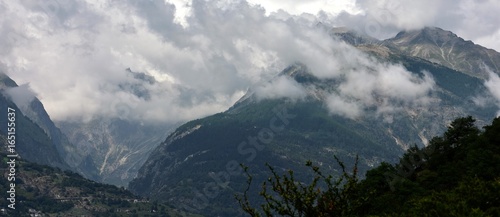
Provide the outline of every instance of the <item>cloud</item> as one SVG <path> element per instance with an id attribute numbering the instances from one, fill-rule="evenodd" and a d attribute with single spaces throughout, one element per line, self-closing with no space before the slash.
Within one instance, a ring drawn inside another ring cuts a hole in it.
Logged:
<path id="1" fill-rule="evenodd" d="M 216 1 L 217 4 L 201 1 L 192 2 L 190 12 L 185 19 L 189 25 L 183 26 L 175 19 L 176 7 L 163 1 L 149 1 L 140 5 L 135 2 L 107 2 L 79 1 L 48 6 L 34 1 L 6 2 L 5 15 L 0 20 L 3 31 L 11 32 L 17 26 L 24 26 L 14 38 L 17 43 L 6 51 L 1 61 L 9 75 L 19 82 L 31 82 L 33 88 L 39 95 L 51 117 L 57 120 L 87 120 L 101 116 L 123 116 L 124 112 L 115 112 L 129 109 L 129 118 L 142 120 L 183 121 L 225 110 L 241 97 L 248 87 L 270 79 L 290 63 L 300 60 L 307 64 L 322 77 L 338 71 L 331 48 L 335 44 L 325 32 L 318 31 L 307 19 L 283 20 L 266 14 L 264 8 L 252 6 L 243 1 L 239 2 Z M 140 83 L 125 72 L 127 68 L 153 76 L 160 82 L 152 84 Z"/>
<path id="2" fill-rule="evenodd" d="M 366 58 L 364 65 L 358 65 L 349 70 L 342 76 L 343 80 L 335 91 L 326 98 L 326 102 L 327 106 L 332 113 L 345 116 L 351 118 L 357 118 L 363 115 L 367 115 L 368 111 L 375 109 L 375 116 L 393 114 L 406 108 L 422 108 L 428 106 L 432 99 L 431 94 L 435 86 L 435 82 L 429 73 L 424 72 L 419 76 L 408 71 L 402 66 L 393 64 L 381 63 L 375 60 Z"/>
<path id="3" fill-rule="evenodd" d="M 301 84 L 297 83 L 294 79 L 287 76 L 280 76 L 275 79 L 271 80 L 271 81 L 264 84 L 256 87 L 255 93 L 258 99 L 277 99 L 282 98 L 299 99 L 303 99 L 307 94 L 306 90 Z"/>
<path id="4" fill-rule="evenodd" d="M 500 78 L 497 74 L 490 72 L 489 74 L 489 78 L 485 83 L 485 85 L 493 96 L 500 101 Z"/>
<path id="5" fill-rule="evenodd" d="M 355 101 L 350 101 L 344 97 L 342 97 L 336 94 L 331 94 L 331 95 L 327 97 L 326 102 L 327 108 L 334 114 L 347 117 L 352 119 L 359 118 L 363 112 L 360 104 L 359 104 Z"/>
<path id="6" fill-rule="evenodd" d="M 333 40 L 326 31 L 314 25 L 319 21 L 336 24 L 346 24 L 363 29 L 369 24 L 379 23 L 381 33 L 439 23 L 439 18 L 446 18 L 441 22 L 451 27 L 463 27 L 464 32 L 474 26 L 453 11 L 462 12 L 468 7 L 473 11 L 462 16 L 469 17 L 484 13 L 477 21 L 485 23 L 485 27 L 470 37 L 482 37 L 484 41 L 495 41 L 486 36 L 498 31 L 496 16 L 488 15 L 495 7 L 495 3 L 484 1 L 471 6 L 465 1 L 448 6 L 454 10 L 438 11 L 447 5 L 430 2 L 401 4 L 402 8 L 389 6 L 396 1 L 387 0 L 380 3 L 372 3 L 365 1 L 334 3 L 327 1 L 301 1 L 297 4 L 281 1 L 272 6 L 265 2 L 260 3 L 263 7 L 244 1 L 198 1 L 176 0 L 172 3 L 156 0 L 138 3 L 134 1 L 103 1 L 85 0 L 68 2 L 51 0 L 43 1 L 0 1 L 0 34 L 7 36 L 0 39 L 0 64 L 7 74 L 21 84 L 30 82 L 30 86 L 36 93 L 54 120 L 85 120 L 105 116 L 147 121 L 184 121 L 223 111 L 243 96 L 247 88 L 270 80 L 285 67 L 297 61 L 304 63 L 314 75 L 320 78 L 346 79 L 341 86 L 337 98 L 333 97 L 333 105 L 348 105 L 354 103 L 361 112 L 374 105 L 384 106 L 377 100 L 385 99 L 387 105 L 406 104 L 410 99 L 426 101 L 422 98 L 432 86 L 428 77 L 414 77 L 399 66 L 381 64 L 368 58 L 361 52 L 344 43 Z M 302 88 L 289 80 L 277 80 L 274 86 L 262 86 L 260 94 L 265 97 L 291 96 L 300 98 Z M 127 72 L 126 68 L 153 77 L 157 82 L 151 83 L 136 79 Z M 391 13 L 391 19 L 376 18 L 375 8 Z M 438 7 L 429 11 L 429 18 L 410 8 L 426 8 L 426 6 Z M 334 4 L 346 5 L 344 11 L 331 8 Z M 420 21 L 405 18 L 405 12 L 410 17 L 419 17 Z M 374 81 L 362 81 L 367 76 Z M 372 26 L 375 33 L 378 27 Z"/>
<path id="7" fill-rule="evenodd" d="M 491 95 L 496 101 L 496 103 L 499 107 L 500 105 L 500 78 L 498 75 L 498 74 L 492 72 L 491 70 L 487 69 L 489 73 L 489 78 L 486 82 L 485 80 L 485 85 L 487 89 Z M 475 98 L 474 101 L 476 104 L 483 105 L 485 104 L 484 99 L 486 98 L 482 97 L 478 97 L 480 98 Z M 498 113 L 500 116 L 500 111 Z"/>
<path id="8" fill-rule="evenodd" d="M 26 31 L 14 34 L 15 44 L 4 52 L 2 63 L 8 74 L 19 82 L 32 82 L 32 86 L 40 96 L 51 116 L 57 120 L 87 120 L 101 116 L 113 117 L 128 114 L 126 118 L 142 120 L 178 121 L 194 118 L 224 110 L 242 94 L 242 90 L 249 85 L 249 81 L 241 78 L 235 72 L 234 66 L 218 54 L 204 55 L 205 50 L 199 48 L 199 43 L 203 43 L 205 36 L 191 34 L 192 41 L 183 42 L 179 36 L 190 33 L 172 21 L 168 14 L 174 11 L 171 5 L 156 1 L 154 5 L 140 5 L 146 11 L 161 10 L 146 20 L 132 14 L 143 12 L 135 5 L 112 5 L 108 2 L 102 5 L 96 3 L 79 1 L 71 5 L 57 5 L 47 12 L 42 10 L 43 6 L 31 1 L 25 1 L 20 4 L 11 1 L 5 8 L 6 14 L 0 19 L 2 30 L 10 31 L 17 26 L 23 26 Z M 155 77 L 156 83 L 141 82 L 125 71 L 126 67 Z M 81 26 L 82 20 L 99 20 Z M 158 32 L 163 28 L 164 37 L 159 37 Z M 170 35 L 167 33 L 174 30 L 178 32 Z M 128 113 L 116 111 L 130 110 Z"/>
<path id="9" fill-rule="evenodd" d="M 342 11 L 347 11 L 351 13 L 357 13 L 360 11 L 356 8 L 355 3 L 356 1 L 352 0 L 338 1 L 312 0 L 297 0 L 293 1 L 283 0 L 265 1 L 253 0 L 249 0 L 250 4 L 260 5 L 266 8 L 267 13 L 269 14 L 278 12 L 280 10 L 286 11 L 288 13 L 295 15 L 300 15 L 304 13 L 307 13 L 315 15 L 321 10 L 326 11 L 329 13 L 336 14 Z"/>
<path id="10" fill-rule="evenodd" d="M 5 89 L 5 92 L 12 100 L 18 107 L 23 108 L 29 107 L 30 103 L 36 98 L 36 94 L 31 89 L 28 83 L 24 84 L 23 84 L 16 87 L 8 88 Z"/>
<path id="11" fill-rule="evenodd" d="M 332 25 L 345 26 L 356 29 L 361 32 L 373 37 L 381 39 L 392 37 L 399 31 L 419 29 L 428 26 L 436 26 L 451 31 L 464 38 L 494 49 L 500 51 L 500 46 L 495 39 L 500 38 L 500 17 L 497 12 L 500 10 L 500 2 L 493 0 L 476 1 L 474 0 L 443 0 L 439 1 L 429 0 L 416 1 L 412 0 L 386 0 L 380 1 L 358 0 L 355 7 L 361 11 L 360 13 L 352 13 L 345 12 L 338 15 L 332 15 L 328 16 Z"/>

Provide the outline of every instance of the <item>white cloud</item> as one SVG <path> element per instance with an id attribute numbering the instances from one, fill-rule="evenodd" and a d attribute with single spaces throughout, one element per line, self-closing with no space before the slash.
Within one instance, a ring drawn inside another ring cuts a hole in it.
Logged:
<path id="1" fill-rule="evenodd" d="M 324 0 L 296 0 L 294 1 L 284 0 L 264 1 L 258 0 L 248 0 L 252 4 L 259 5 L 265 8 L 268 14 L 274 13 L 280 10 L 284 10 L 291 14 L 298 15 L 305 13 L 314 14 L 315 16 L 318 12 L 323 11 L 333 14 L 337 14 L 342 11 L 346 11 L 350 13 L 358 13 L 359 11 L 355 4 L 355 0 L 332 1 Z"/>
<path id="2" fill-rule="evenodd" d="M 32 87 L 39 95 L 52 117 L 57 120 L 80 119 L 86 120 L 99 115 L 114 116 L 125 107 L 132 118 L 171 121 L 187 120 L 222 111 L 236 101 L 249 86 L 268 80 L 290 63 L 300 60 L 309 65 L 320 75 L 325 76 L 336 72 L 339 64 L 334 62 L 331 48 L 335 44 L 328 35 L 312 27 L 308 20 L 297 19 L 288 21 L 267 16 L 262 8 L 250 6 L 245 2 L 223 2 L 219 5 L 198 1 L 191 3 L 190 13 L 186 13 L 185 21 L 190 25 L 181 26 L 175 15 L 177 8 L 161 0 L 138 4 L 134 0 L 129 3 L 115 2 L 79 1 L 69 5 L 58 5 L 50 10 L 39 10 L 45 6 L 33 1 L 18 2 L 8 2 L 5 17 L 1 19 L 3 30 L 8 32 L 20 23 L 26 27 L 15 36 L 17 46 L 5 51 L 2 62 L 8 68 L 7 73 L 20 82 L 32 81 Z M 152 96 L 149 100 L 139 98 L 132 93 L 118 88 L 120 84 L 131 82 L 124 70 L 129 67 L 133 70 L 151 74 L 163 82 L 144 86 Z M 86 23 L 81 21 L 87 19 L 92 22 Z"/>
<path id="3" fill-rule="evenodd" d="M 255 93 L 258 99 L 270 98 L 271 99 L 287 98 L 294 99 L 303 99 L 307 94 L 305 88 L 294 80 L 293 78 L 286 76 L 280 76 L 275 79 L 260 86 L 256 87 Z"/>
<path id="4" fill-rule="evenodd" d="M 300 1 L 293 3 L 282 1 L 275 2 L 211 1 L 172 0 L 173 4 L 160 0 L 154 0 L 141 3 L 103 0 L 59 1 L 8 0 L 0 2 L 0 33 L 5 36 L 0 41 L 0 64 L 7 74 L 20 83 L 30 82 L 31 87 L 42 101 L 52 118 L 59 120 L 85 120 L 101 115 L 151 120 L 172 121 L 187 120 L 222 111 L 232 105 L 248 87 L 270 79 L 289 64 L 299 61 L 307 65 L 312 73 L 320 78 L 339 78 L 343 76 L 347 79 L 342 85 L 339 97 L 334 105 L 354 103 L 361 111 L 377 102 L 377 94 L 388 99 L 387 104 L 408 102 L 402 99 L 420 100 L 431 87 L 431 80 L 423 80 L 410 75 L 399 66 L 386 66 L 376 63 L 348 45 L 332 40 L 324 30 L 314 27 L 315 22 L 320 21 L 341 24 L 352 24 L 353 28 L 365 29 L 370 20 L 380 23 L 381 33 L 425 25 L 444 24 L 443 28 L 468 34 L 469 39 L 480 38 L 486 43 L 497 43 L 490 36 L 494 33 L 498 34 L 498 16 L 493 12 L 498 4 L 492 1 L 483 1 L 475 5 L 470 5 L 470 1 L 462 1 L 458 4 L 427 1 L 421 3 L 405 1 L 401 3 L 402 8 L 388 6 L 396 1 L 387 0 L 380 3 L 345 1 Z M 120 84 L 142 85 L 126 74 L 126 68 L 154 76 L 160 82 L 140 86 L 151 95 L 149 99 L 137 97 L 133 91 L 121 89 Z M 290 81 L 280 80 L 277 87 L 269 88 L 270 92 L 300 95 L 300 87 Z M 395 15 L 389 19 L 376 18 L 374 7 Z M 484 27 L 474 27 L 473 22 L 485 23 Z M 414 8 L 426 8 L 422 12 L 409 10 Z M 467 8 L 472 10 L 460 15 Z M 375 80 L 366 81 L 369 76 Z"/>
<path id="5" fill-rule="evenodd" d="M 398 31 L 418 29 L 427 26 L 436 26 L 453 32 L 467 40 L 471 40 L 486 47 L 500 50 L 500 45 L 493 39 L 499 37 L 500 26 L 498 24 L 500 21 L 500 1 L 492 0 L 477 1 L 475 0 L 423 0 L 419 1 L 409 0 L 384 0 L 380 1 L 358 0 L 355 7 L 359 9 L 362 13 L 344 13 L 332 18 L 332 23 L 338 25 L 343 25 L 348 26 L 373 37 L 382 39 L 394 36 Z"/>
<path id="6" fill-rule="evenodd" d="M 327 106 L 332 113 L 346 116 L 350 118 L 357 118 L 371 109 L 376 108 L 376 115 L 385 115 L 394 113 L 410 107 L 415 108 L 422 108 L 428 106 L 432 99 L 431 94 L 436 84 L 430 74 L 424 72 L 422 77 L 416 75 L 409 72 L 401 65 L 397 65 L 380 63 L 375 60 L 367 59 L 365 65 L 358 65 L 347 71 L 342 82 L 339 86 L 337 92 L 333 93 L 326 99 Z"/>
<path id="7" fill-rule="evenodd" d="M 489 72 L 489 78 L 486 82 L 485 80 L 485 85 L 488 90 L 493 97 L 496 101 L 497 105 L 499 105 L 500 107 L 500 77 L 496 74 L 490 71 Z M 478 104 L 484 103 L 482 99 L 485 99 L 483 98 L 477 98 L 479 99 L 475 99 L 475 103 Z M 500 111 L 497 113 L 500 114 Z"/>
<path id="8" fill-rule="evenodd" d="M 500 52 L 500 29 L 498 29 L 495 33 L 482 36 L 479 36 L 476 40 L 475 38 L 474 42 L 488 47 L 489 48 L 495 49 L 498 52 Z"/>
<path id="9" fill-rule="evenodd" d="M 23 108 L 29 107 L 29 104 L 35 99 L 36 95 L 30 87 L 29 84 L 23 84 L 16 87 L 8 88 L 4 91 L 12 100 L 18 107 Z"/>
<path id="10" fill-rule="evenodd" d="M 355 101 L 350 101 L 344 97 L 341 97 L 336 94 L 331 94 L 326 100 L 326 104 L 329 110 L 334 114 L 347 117 L 353 119 L 358 118 L 362 115 L 363 109 L 359 103 Z"/>

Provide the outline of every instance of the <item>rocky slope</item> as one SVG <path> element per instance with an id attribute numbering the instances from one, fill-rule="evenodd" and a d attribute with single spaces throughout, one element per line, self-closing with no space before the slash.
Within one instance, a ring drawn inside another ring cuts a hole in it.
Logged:
<path id="1" fill-rule="evenodd" d="M 136 175 L 139 169 L 145 161 L 152 150 L 165 139 L 172 130 L 174 125 L 171 123 L 146 123 L 136 120 L 131 120 L 129 115 L 130 111 L 126 104 L 117 104 L 115 109 L 118 117 L 95 117 L 91 120 L 87 121 L 60 121 L 56 123 L 63 131 L 73 145 L 74 153 L 79 157 L 73 157 L 70 162 L 75 169 L 86 177 L 96 181 L 122 186 L 126 186 Z M 117 88 L 121 91 L 131 94 L 141 100 L 149 100 L 151 96 L 146 86 L 154 84 L 157 82 L 152 76 L 139 72 L 134 72 L 127 68 L 125 72 L 132 78 L 131 81 L 118 84 Z M 65 156 L 72 156 L 70 153 Z"/>
<path id="2" fill-rule="evenodd" d="M 60 121 L 55 124 L 50 118 L 40 101 L 29 90 L 27 86 L 20 87 L 6 75 L 2 73 L 0 77 L 0 87 L 2 91 L 2 111 L 6 111 L 8 105 L 14 106 L 19 113 L 19 121 L 24 121 L 18 125 L 21 135 L 19 150 L 23 157 L 30 161 L 73 170 L 93 180 L 125 187 L 136 175 L 138 170 L 152 150 L 165 139 L 172 130 L 173 124 L 169 123 L 160 123 L 154 124 L 115 118 L 99 117 L 87 122 L 70 122 Z M 127 69 L 126 73 L 130 74 L 137 82 L 120 84 L 119 88 L 146 100 L 150 97 L 143 85 L 156 82 L 153 77 Z M 1 120 L 0 132 L 5 133 L 7 129 L 6 114 Z M 15 95 L 20 99 L 12 100 L 10 95 Z M 38 154 L 45 153 L 45 157 Z M 29 129 L 29 133 L 25 131 Z"/>
<path id="3" fill-rule="evenodd" d="M 352 166 L 356 155 L 360 157 L 359 166 L 360 174 L 382 161 L 393 162 L 411 145 L 423 145 L 432 137 L 441 133 L 446 129 L 446 124 L 457 117 L 471 114 L 485 122 L 495 116 L 496 107 L 481 108 L 475 105 L 470 99 L 486 90 L 481 79 L 422 59 L 391 51 L 386 60 L 400 63 L 415 75 L 422 76 L 423 71 L 430 73 L 436 82 L 436 86 L 432 93 L 432 101 L 428 107 L 423 108 L 408 106 L 385 121 L 383 117 L 372 115 L 353 119 L 338 115 L 332 115 L 325 106 L 325 93 L 334 92 L 339 88 L 340 80 L 320 79 L 311 74 L 305 65 L 297 64 L 289 67 L 279 74 L 276 79 L 283 76 L 292 78 L 308 90 L 307 95 L 302 101 L 281 99 L 265 100 L 259 99 L 252 90 L 231 108 L 225 112 L 190 122 L 180 127 L 163 142 L 151 155 L 129 186 L 132 191 L 156 199 L 169 201 L 182 208 L 209 216 L 236 216 L 241 215 L 233 198 L 233 194 L 244 190 L 245 180 L 238 165 L 242 163 L 252 168 L 257 184 L 266 176 L 264 164 L 269 163 L 282 171 L 293 169 L 297 178 L 308 179 L 302 166 L 309 159 L 324 167 L 327 174 L 337 174 L 333 155 L 337 156 L 348 165 Z"/>
<path id="4" fill-rule="evenodd" d="M 137 172 L 153 149 L 165 139 L 171 131 L 171 124 L 161 124 L 153 125 L 119 119 L 103 119 L 95 119 L 86 123 L 64 122 L 57 123 L 75 146 L 75 151 L 82 157 L 77 166 L 78 170 L 87 177 L 97 181 L 120 186 L 125 186 L 136 176 Z"/>
<path id="5" fill-rule="evenodd" d="M 386 46 L 401 52 L 409 56 L 419 57 L 430 61 L 482 79 L 488 78 L 488 72 L 486 67 L 495 72 L 500 74 L 500 54 L 492 49 L 488 49 L 479 45 L 475 44 L 471 41 L 467 41 L 459 37 L 454 33 L 435 27 L 427 27 L 423 29 L 412 31 L 402 31 L 393 38 L 385 40 L 382 44 Z"/>
<path id="6" fill-rule="evenodd" d="M 19 99 L 12 99 L 16 97 L 20 98 L 22 96 L 13 96 L 16 95 L 7 93 L 20 87 L 15 82 L 6 75 L 0 72 L 0 109 L 1 113 L 0 122 L 0 135 L 7 135 L 8 117 L 7 115 L 8 107 L 15 109 L 15 117 L 16 145 L 15 149 L 21 157 L 29 161 L 61 168 L 66 169 L 70 169 L 63 156 L 69 150 L 65 148 L 71 148 L 66 138 L 55 126 L 48 116 L 39 100 L 31 96 L 25 101 L 24 105 L 19 106 L 14 102 Z M 2 146 L 2 149 L 7 148 Z"/>

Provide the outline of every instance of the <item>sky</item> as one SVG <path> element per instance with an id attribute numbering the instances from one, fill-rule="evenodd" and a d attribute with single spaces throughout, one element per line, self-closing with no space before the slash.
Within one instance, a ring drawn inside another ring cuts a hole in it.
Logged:
<path id="1" fill-rule="evenodd" d="M 319 78 L 347 78 L 337 93 L 329 93 L 326 105 L 334 113 L 354 118 L 361 116 L 366 108 L 374 105 L 374 96 L 382 96 L 388 103 L 379 107 L 380 114 L 397 109 L 390 102 L 401 104 L 429 102 L 428 95 L 435 85 L 431 77 L 414 77 L 401 66 L 383 64 L 332 38 L 316 25 L 319 21 L 328 26 L 346 26 L 373 37 L 383 39 L 393 37 L 398 31 L 417 29 L 427 26 L 438 26 L 483 46 L 500 51 L 500 1 L 477 0 L 384 0 L 380 1 L 358 0 L 277 0 L 273 1 L 243 0 L 218 0 L 210 1 L 170 0 L 121 1 L 111 0 L 40 1 L 32 0 L 2 0 L 0 4 L 0 53 L 0 70 L 23 86 L 9 92 L 24 103 L 34 95 L 41 100 L 52 119 L 59 121 L 86 121 L 104 116 L 146 121 L 163 121 L 172 122 L 185 121 L 224 111 L 245 94 L 250 87 L 255 87 L 260 97 L 269 98 L 286 96 L 302 98 L 308 90 L 289 79 L 272 79 L 287 66 L 298 61 L 303 63 Z M 500 88 L 496 79 L 487 84 L 493 93 Z"/>

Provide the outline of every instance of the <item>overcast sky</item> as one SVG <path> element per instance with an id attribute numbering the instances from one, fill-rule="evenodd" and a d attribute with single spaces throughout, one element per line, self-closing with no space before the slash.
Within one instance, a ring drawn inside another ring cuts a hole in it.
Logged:
<path id="1" fill-rule="evenodd" d="M 297 61 L 304 62 L 318 77 L 335 77 L 344 72 L 353 70 L 352 64 L 360 64 L 372 68 L 389 71 L 399 80 L 393 80 L 377 72 L 359 71 L 352 73 L 338 94 L 329 98 L 328 106 L 332 108 L 345 108 L 333 112 L 358 117 L 364 106 L 370 106 L 373 99 L 365 99 L 364 94 L 377 93 L 396 100 L 406 98 L 424 102 L 423 96 L 432 89 L 433 81 L 429 78 L 414 78 L 401 67 L 376 63 L 354 50 L 332 39 L 313 24 L 320 22 L 333 26 L 347 26 L 379 39 L 391 37 L 401 30 L 417 29 L 426 26 L 437 26 L 454 32 L 460 36 L 489 48 L 500 50 L 500 1 L 474 0 L 388 0 L 380 1 L 358 0 L 321 0 L 229 1 L 147 0 L 143 1 L 85 0 L 78 1 L 48 0 L 2 0 L 0 6 L 0 69 L 21 84 L 27 84 L 11 92 L 18 96 L 28 97 L 26 92 L 33 92 L 42 102 L 54 120 L 87 120 L 102 115 L 147 120 L 184 121 L 223 111 L 240 98 L 249 88 L 269 80 L 288 65 Z M 305 91 L 291 80 L 276 80 L 271 86 L 262 85 L 261 92 L 270 97 L 289 92 L 302 97 Z M 356 81 L 371 76 L 374 81 L 363 90 L 356 89 Z M 403 91 L 400 96 L 391 95 L 396 88 L 414 87 L 412 96 Z M 154 77 L 155 83 L 145 79 L 140 73 Z M 387 85 L 389 89 L 380 89 L 380 83 Z"/>

